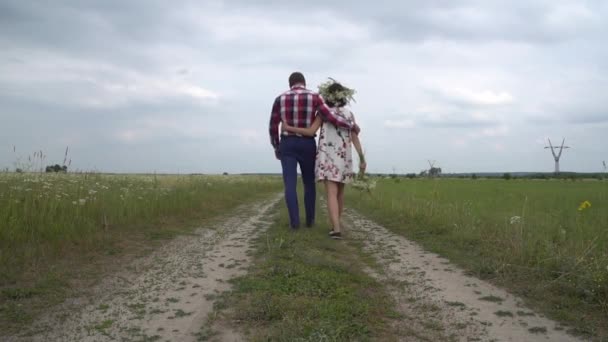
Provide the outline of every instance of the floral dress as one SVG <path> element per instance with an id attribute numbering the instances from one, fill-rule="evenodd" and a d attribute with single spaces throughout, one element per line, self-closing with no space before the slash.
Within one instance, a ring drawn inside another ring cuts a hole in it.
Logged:
<path id="1" fill-rule="evenodd" d="M 338 127 L 331 123 L 324 121 L 320 129 L 315 169 L 316 180 L 320 181 L 327 180 L 342 183 L 349 183 L 353 181 L 355 175 L 353 171 L 352 148 L 351 131 L 347 129 Z M 350 122 L 354 122 L 354 117 L 352 112 L 345 107 L 331 108 L 336 114 L 343 117 Z"/>

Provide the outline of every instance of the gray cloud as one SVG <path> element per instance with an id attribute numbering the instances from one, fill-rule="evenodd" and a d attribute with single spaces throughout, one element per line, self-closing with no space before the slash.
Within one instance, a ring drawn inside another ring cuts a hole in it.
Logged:
<path id="1" fill-rule="evenodd" d="M 288 73 L 296 69 L 304 71 L 312 88 L 330 75 L 358 89 L 357 102 L 353 107 L 364 130 L 362 135 L 372 171 L 424 169 L 426 158 L 438 159 L 449 171 L 523 169 L 541 170 L 552 165 L 540 162 L 543 151 L 530 148 L 541 137 L 563 134 L 583 146 L 592 139 L 596 150 L 577 149 L 575 170 L 594 170 L 594 156 L 608 148 L 603 132 L 607 123 L 605 94 L 608 87 L 608 48 L 603 42 L 608 31 L 608 5 L 601 1 L 538 0 L 534 1 L 378 1 L 373 4 L 338 1 L 285 2 L 281 1 L 185 1 L 176 6 L 163 1 L 121 1 L 85 2 L 73 0 L 59 2 L 6 0 L 0 3 L 0 147 L 0 167 L 12 164 L 12 144 L 23 152 L 44 149 L 53 159 L 61 158 L 65 145 L 71 145 L 76 168 L 110 171 L 219 172 L 279 171 L 267 141 L 267 124 L 271 102 L 286 86 Z M 387 157 L 386 150 L 403 150 L 403 158 Z M 516 151 L 526 151 L 524 156 L 513 157 Z"/>

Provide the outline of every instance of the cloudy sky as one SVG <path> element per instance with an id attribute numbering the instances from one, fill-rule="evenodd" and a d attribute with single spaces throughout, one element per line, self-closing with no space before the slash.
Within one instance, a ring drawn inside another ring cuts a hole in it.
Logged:
<path id="1" fill-rule="evenodd" d="M 547 137 L 558 143 L 563 136 L 572 148 L 564 152 L 561 169 L 571 171 L 602 171 L 602 160 L 608 160 L 608 4 L 604 0 L 420 1 L 404 0 L 380 1 L 283 1 L 261 0 L 199 1 L 115 0 L 93 1 L 69 0 L 47 1 L 0 0 L 0 168 L 13 167 L 16 160 L 42 149 L 49 163 L 62 163 L 65 146 L 70 146 L 71 169 L 117 172 L 280 172 L 268 139 L 267 126 L 273 98 L 286 89 L 288 75 L 297 69 L 305 74 L 311 89 L 330 76 L 357 90 L 357 101 L 352 107 L 362 128 L 362 138 L 371 172 L 420 172 L 432 159 L 447 172 L 504 171 L 553 171 L 551 152 L 543 149 Z"/>

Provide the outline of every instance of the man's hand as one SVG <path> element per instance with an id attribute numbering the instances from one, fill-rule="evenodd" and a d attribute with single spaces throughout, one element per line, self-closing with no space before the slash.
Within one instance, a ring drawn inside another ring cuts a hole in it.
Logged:
<path id="1" fill-rule="evenodd" d="M 361 130 L 360 131 L 360 127 L 356 124 L 354 124 L 351 130 L 356 134 L 359 134 Z"/>
<path id="2" fill-rule="evenodd" d="M 279 149 L 275 149 L 275 156 L 277 160 L 281 160 L 280 152 Z"/>

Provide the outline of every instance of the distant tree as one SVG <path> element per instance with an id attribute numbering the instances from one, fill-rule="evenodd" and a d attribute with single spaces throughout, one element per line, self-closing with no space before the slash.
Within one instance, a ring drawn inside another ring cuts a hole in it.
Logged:
<path id="1" fill-rule="evenodd" d="M 16 168 L 15 171 L 17 173 L 23 173 L 23 169 L 19 168 Z"/>
<path id="2" fill-rule="evenodd" d="M 52 165 L 46 166 L 46 167 L 45 171 L 48 173 L 63 173 L 67 172 L 67 166 L 65 165 L 62 166 L 58 164 L 54 164 L 56 165 Z"/>
<path id="3" fill-rule="evenodd" d="M 415 173 L 409 173 L 405 175 L 407 176 L 406 177 L 410 179 L 416 178 L 417 177 Z"/>
<path id="4" fill-rule="evenodd" d="M 512 175 L 509 173 L 505 173 L 504 172 L 503 177 L 505 180 L 509 180 L 512 179 Z"/>
<path id="5" fill-rule="evenodd" d="M 478 177 L 475 173 L 473 174 L 472 174 L 471 178 L 475 180 L 479 178 Z"/>
<path id="6" fill-rule="evenodd" d="M 227 172 L 223 172 L 224 177 L 225 176 L 229 175 L 229 173 Z"/>

